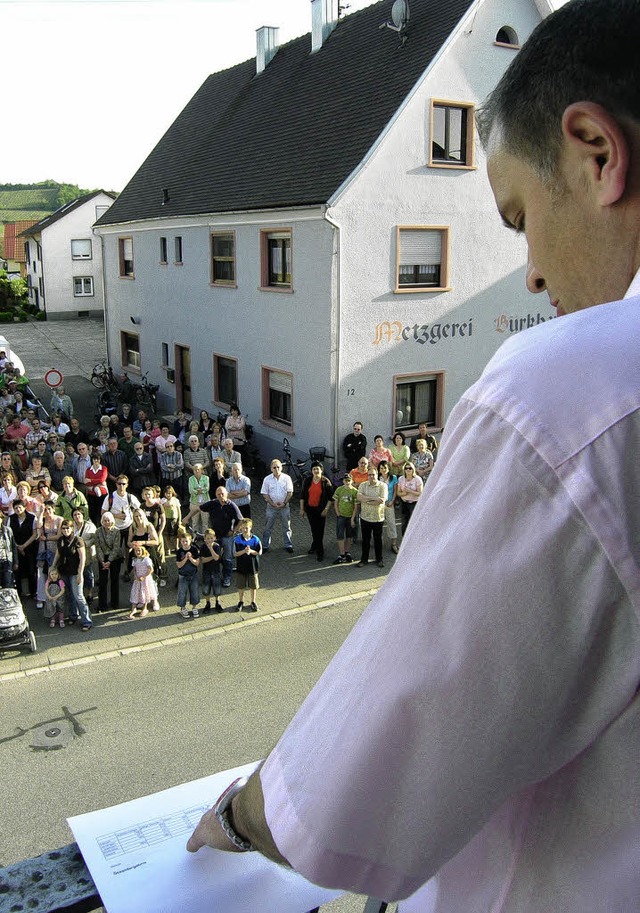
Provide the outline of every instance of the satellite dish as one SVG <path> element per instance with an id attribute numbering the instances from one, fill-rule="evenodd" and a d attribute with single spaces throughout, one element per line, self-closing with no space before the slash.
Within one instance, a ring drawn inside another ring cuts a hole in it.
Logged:
<path id="1" fill-rule="evenodd" d="M 388 28 L 399 33 L 401 40 L 401 44 L 405 43 L 407 36 L 403 33 L 406 29 L 410 18 L 409 5 L 408 0 L 394 0 L 391 12 L 391 21 L 386 21 L 380 25 L 380 29 Z"/>
<path id="2" fill-rule="evenodd" d="M 392 7 L 391 14 L 392 21 L 397 31 L 401 31 L 408 23 L 410 14 L 408 0 L 395 0 Z"/>

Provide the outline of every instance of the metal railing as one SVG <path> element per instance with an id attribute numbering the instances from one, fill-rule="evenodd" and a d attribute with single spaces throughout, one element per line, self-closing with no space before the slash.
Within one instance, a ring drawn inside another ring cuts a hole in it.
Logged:
<path id="1" fill-rule="evenodd" d="M 102 901 L 76 842 L 59 849 L 0 869 L 0 913 L 8 913 L 12 910 L 36 910 L 40 913 L 89 913 L 102 907 Z M 365 903 L 363 913 L 385 913 L 388 907 L 386 902 L 370 898 Z M 318 907 L 308 913 L 319 913 Z"/>

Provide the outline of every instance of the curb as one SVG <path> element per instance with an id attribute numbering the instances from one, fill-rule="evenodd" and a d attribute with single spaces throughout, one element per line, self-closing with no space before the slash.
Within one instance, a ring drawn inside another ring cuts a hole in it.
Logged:
<path id="1" fill-rule="evenodd" d="M 186 633 L 167 638 L 163 638 L 141 645 L 108 650 L 71 660 L 66 660 L 15 672 L 0 674 L 0 682 L 14 681 L 57 671 L 123 657 L 133 654 L 143 653 L 163 647 L 171 647 L 189 641 L 214 638 L 257 625 L 336 606 L 348 602 L 374 596 L 379 591 L 377 587 L 372 589 L 337 597 L 332 599 L 258 616 L 242 617 L 237 621 L 209 629 Z"/>

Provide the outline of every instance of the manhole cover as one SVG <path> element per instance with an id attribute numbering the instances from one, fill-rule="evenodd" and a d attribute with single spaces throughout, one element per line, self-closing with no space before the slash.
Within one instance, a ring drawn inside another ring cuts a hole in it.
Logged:
<path id="1" fill-rule="evenodd" d="M 56 750 L 66 747 L 72 740 L 74 736 L 72 724 L 67 721 L 62 721 L 59 726 L 53 726 L 46 724 L 35 729 L 31 733 L 31 747 L 36 750 Z"/>

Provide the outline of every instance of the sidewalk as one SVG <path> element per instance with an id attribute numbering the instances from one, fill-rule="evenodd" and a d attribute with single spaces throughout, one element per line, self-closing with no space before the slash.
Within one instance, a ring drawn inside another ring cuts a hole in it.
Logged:
<path id="1" fill-rule="evenodd" d="M 341 602 L 372 597 L 381 585 L 395 558 L 389 550 L 384 551 L 385 568 L 381 570 L 372 562 L 365 568 L 357 568 L 355 564 L 334 566 L 332 562 L 337 553 L 334 522 L 329 516 L 325 535 L 326 559 L 319 563 L 314 555 L 306 554 L 312 540 L 308 523 L 298 515 L 298 501 L 292 503 L 293 555 L 283 550 L 277 525 L 269 553 L 261 558 L 260 587 L 257 596 L 258 614 L 229 613 L 200 615 L 198 619 L 182 619 L 175 603 L 177 591 L 174 586 L 177 576 L 174 557 L 167 560 L 169 575 L 167 586 L 159 589 L 161 611 L 140 619 L 128 620 L 128 596 L 130 585 L 121 581 L 121 610 L 94 614 L 94 628 L 85 634 L 77 626 L 51 629 L 32 599 L 24 598 L 23 603 L 28 620 L 38 642 L 38 651 L 32 655 L 27 649 L 0 651 L 0 680 L 12 679 L 138 651 L 166 646 L 195 637 L 220 636 L 239 625 L 248 626 L 267 622 L 294 613 L 317 610 Z M 261 535 L 264 522 L 264 502 L 259 493 L 253 497 L 252 512 L 257 534 Z M 231 587 L 223 589 L 220 602 L 225 609 L 236 607 L 237 589 L 233 578 Z M 357 561 L 360 551 L 357 543 L 353 551 Z"/>
<path id="2" fill-rule="evenodd" d="M 50 629 L 32 600 L 25 598 L 23 603 L 28 620 L 38 642 L 38 651 L 32 655 L 27 648 L 0 650 L 0 680 L 24 676 L 121 655 L 128 652 L 165 646 L 193 637 L 219 636 L 239 625 L 247 626 L 272 621 L 283 614 L 315 610 L 344 601 L 371 597 L 381 585 L 396 558 L 386 547 L 384 555 L 385 568 L 380 571 L 373 562 L 366 568 L 355 567 L 361 551 L 357 543 L 353 548 L 354 564 L 333 566 L 332 561 L 337 555 L 334 518 L 329 514 L 325 536 L 326 559 L 320 563 L 314 555 L 306 555 L 312 541 L 308 522 L 300 518 L 298 501 L 294 500 L 291 506 L 294 552 L 291 556 L 282 547 L 280 528 L 276 525 L 270 551 L 261 561 L 258 614 L 227 613 L 201 616 L 196 620 L 183 620 L 176 609 L 175 560 L 168 558 L 169 581 L 167 586 L 159 589 L 161 611 L 138 620 L 127 619 L 130 584 L 121 583 L 121 610 L 94 615 L 94 629 L 83 634 L 78 626 Z M 104 357 L 104 330 L 101 320 L 74 321 L 16 324 L 11 329 L 10 343 L 23 360 L 34 390 L 48 407 L 48 391 L 41 378 L 49 367 L 56 367 L 65 374 L 65 383 L 82 424 L 90 428 L 94 426 L 95 392 L 89 381 L 92 366 Z M 252 479 L 252 515 L 257 535 L 262 537 L 266 506 L 260 494 L 261 479 Z M 222 591 L 221 603 L 226 610 L 237 605 L 237 590 L 233 579 L 231 587 Z"/>

